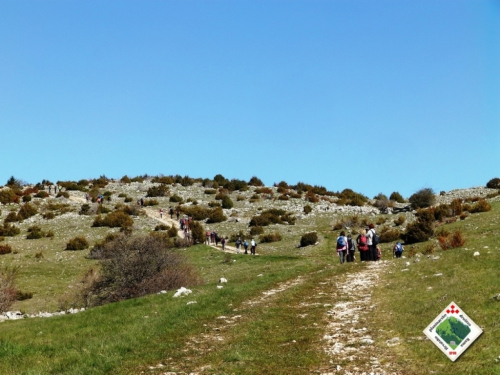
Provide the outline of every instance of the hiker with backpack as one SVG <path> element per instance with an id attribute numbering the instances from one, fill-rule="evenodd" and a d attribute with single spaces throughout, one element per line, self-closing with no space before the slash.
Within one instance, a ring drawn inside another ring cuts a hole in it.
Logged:
<path id="1" fill-rule="evenodd" d="M 341 265 L 345 262 L 346 258 L 348 245 L 347 244 L 347 238 L 344 231 L 341 231 L 339 236 L 337 239 L 337 243 L 336 250 L 338 254 L 340 261 Z"/>
<path id="2" fill-rule="evenodd" d="M 363 261 L 368 261 L 369 259 L 368 252 L 369 254 L 369 248 L 367 243 L 366 230 L 362 229 L 356 240 L 360 254 L 360 260 Z"/>
<path id="3" fill-rule="evenodd" d="M 348 249 L 347 258 L 347 262 L 354 262 L 355 260 L 355 254 L 356 246 L 354 241 L 351 236 L 351 234 L 348 234 L 347 237 L 347 245 Z"/>
<path id="4" fill-rule="evenodd" d="M 404 250 L 404 246 L 400 243 L 402 242 L 397 242 L 394 247 L 393 250 L 393 257 L 400 258 L 401 258 L 402 254 Z"/>
<path id="5" fill-rule="evenodd" d="M 369 247 L 369 254 L 368 252 L 369 261 L 376 261 L 378 260 L 377 245 L 379 244 L 380 240 L 378 235 L 376 234 L 374 224 L 369 224 L 369 229 L 366 234 L 368 247 Z"/>

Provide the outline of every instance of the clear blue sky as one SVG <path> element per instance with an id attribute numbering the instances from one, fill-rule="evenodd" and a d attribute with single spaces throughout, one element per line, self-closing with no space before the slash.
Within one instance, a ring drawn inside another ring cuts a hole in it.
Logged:
<path id="1" fill-rule="evenodd" d="M 220 173 L 226 177 L 247 180 L 256 175 L 268 185 L 283 180 L 293 185 L 299 181 L 340 191 L 347 187 L 371 197 L 379 193 L 399 192 L 406 197 L 425 186 L 438 191 L 482 185 L 500 173 L 500 0 L 428 0 L 408 1 L 317 0 L 93 1 L 0 1 L 0 185 L 12 175 L 29 183 L 87 178 L 169 174 L 211 178 Z"/>

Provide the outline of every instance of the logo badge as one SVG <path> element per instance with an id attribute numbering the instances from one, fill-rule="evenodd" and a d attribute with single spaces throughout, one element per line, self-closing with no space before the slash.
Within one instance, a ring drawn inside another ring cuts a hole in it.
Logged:
<path id="1" fill-rule="evenodd" d="M 424 331 L 424 333 L 450 360 L 454 361 L 483 333 L 482 329 L 478 326 L 452 301 L 434 320 Z"/>

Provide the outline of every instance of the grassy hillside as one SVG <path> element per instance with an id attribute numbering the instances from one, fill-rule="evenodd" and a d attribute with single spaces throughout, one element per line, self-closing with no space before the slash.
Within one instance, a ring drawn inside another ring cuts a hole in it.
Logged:
<path id="1" fill-rule="evenodd" d="M 179 250 L 199 272 L 204 284 L 191 288 L 193 293 L 185 297 L 173 298 L 174 291 L 111 304 L 76 314 L 45 319 L 35 318 L 1 323 L 0 354 L 0 374 L 152 374 L 197 372 L 207 374 L 299 374 L 343 372 L 356 367 L 363 371 L 367 361 L 359 357 L 347 362 L 328 355 L 323 337 L 328 330 L 336 311 L 331 310 L 346 298 L 338 289 L 348 275 L 363 275 L 371 265 L 359 262 L 339 265 L 334 249 L 338 231 L 331 231 L 332 224 L 351 214 L 334 211 L 334 204 L 324 201 L 309 203 L 303 199 L 250 201 L 255 194 L 252 187 L 249 191 L 230 193 L 235 207 L 225 212 L 231 220 L 207 226 L 225 235 L 248 231 L 248 222 L 252 216 L 270 207 L 282 207 L 299 217 L 294 225 L 274 225 L 265 228 L 265 233 L 278 231 L 283 237 L 282 241 L 258 245 L 258 256 L 227 254 L 202 244 Z M 378 358 L 380 373 L 423 374 L 500 374 L 500 365 L 496 362 L 500 347 L 497 339 L 498 303 L 490 298 L 498 293 L 500 202 L 492 202 L 492 211 L 470 215 L 466 220 L 443 225 L 450 232 L 460 227 L 467 241 L 462 248 L 441 251 L 438 246 L 432 256 L 392 259 L 391 244 L 382 244 L 382 267 L 376 268 L 378 282 L 374 285 L 370 311 L 359 317 L 359 328 L 369 332 L 374 342 L 368 347 Z M 95 261 L 85 258 L 89 251 L 64 251 L 66 241 L 77 235 L 85 236 L 92 245 L 117 229 L 90 227 L 96 215 L 78 215 L 83 196 L 82 192 L 70 192 L 70 199 L 57 199 L 68 205 L 68 211 L 47 221 L 39 214 L 19 224 L 22 234 L 4 239 L 16 251 L 0 256 L 2 266 L 20 266 L 18 285 L 23 292 L 33 292 L 33 298 L 17 302 L 12 308 L 30 312 L 58 310 L 64 292 L 71 291 L 82 275 Z M 450 301 L 455 301 L 485 332 L 455 364 L 448 360 L 421 332 Z M 104 204 L 110 208 L 123 201 L 118 195 L 124 193 L 136 200 L 147 192 L 147 185 L 114 183 L 105 188 L 112 192 L 112 202 Z M 196 200 L 200 206 L 214 201 L 214 195 L 206 194 L 202 187 L 182 187 L 178 185 L 171 188 L 171 193 Z M 55 233 L 54 239 L 25 240 L 27 227 L 36 224 Z M 146 215 L 134 217 L 134 232 L 149 233 L 158 223 L 157 219 Z M 316 246 L 296 248 L 303 233 L 318 230 L 320 241 Z M 359 220 L 391 223 L 397 215 L 374 215 L 359 213 Z M 406 248 L 404 255 L 423 253 L 434 240 Z M 168 197 L 160 197 L 152 212 L 171 206 Z M 367 345 L 357 340 L 346 345 L 357 351 L 364 351 Z M 2 206 L 2 218 L 19 209 L 19 205 Z M 45 198 L 36 204 L 40 213 L 53 198 Z M 229 280 L 221 290 L 216 287 L 221 276 Z M 303 206 L 312 205 L 312 214 L 303 215 Z"/>

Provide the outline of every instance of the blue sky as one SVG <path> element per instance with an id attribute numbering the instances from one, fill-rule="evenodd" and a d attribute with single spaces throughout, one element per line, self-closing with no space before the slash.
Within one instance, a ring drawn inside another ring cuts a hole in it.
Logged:
<path id="1" fill-rule="evenodd" d="M 407 197 L 424 186 L 439 191 L 483 185 L 493 177 L 500 177 L 500 1 L 489 0 L 391 1 L 377 0 L 281 1 L 188 1 L 0 1 L 0 83 L 1 185 L 12 175 L 29 183 L 87 178 L 169 174 L 211 178 L 220 173 L 226 177 L 247 180 L 256 175 L 268 185 L 284 180 L 292 185 L 300 181 L 338 191 L 349 188 L 371 197 L 396 191 Z"/>

